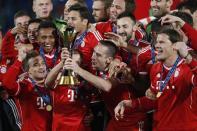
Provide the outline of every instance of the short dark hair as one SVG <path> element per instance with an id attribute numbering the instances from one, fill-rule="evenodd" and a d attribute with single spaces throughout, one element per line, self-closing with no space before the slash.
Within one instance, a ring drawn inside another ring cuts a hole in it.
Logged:
<path id="1" fill-rule="evenodd" d="M 126 11 L 122 13 L 118 15 L 117 19 L 123 18 L 124 17 L 128 17 L 133 21 L 134 21 L 135 24 L 136 22 L 136 20 L 134 15 L 130 12 L 129 12 Z"/>
<path id="2" fill-rule="evenodd" d="M 183 12 L 177 11 L 179 12 L 174 12 L 170 15 L 172 15 L 176 16 L 180 18 L 184 21 L 192 26 L 193 26 L 193 19 L 191 15 L 185 12 Z"/>
<path id="3" fill-rule="evenodd" d="M 59 31 L 58 30 L 54 23 L 50 21 L 41 21 L 41 22 L 38 28 L 38 32 L 42 29 L 48 28 L 52 28 L 55 30 L 52 32 L 55 39 L 55 44 L 56 48 L 58 48 L 63 45 L 61 45 L 62 43 L 62 38 Z"/>
<path id="4" fill-rule="evenodd" d="M 110 57 L 113 57 L 114 58 L 117 53 L 118 49 L 116 45 L 111 41 L 107 40 L 100 40 L 99 43 L 103 46 L 107 47 L 108 49 L 107 55 Z"/>
<path id="5" fill-rule="evenodd" d="M 193 14 L 197 9 L 197 0 L 188 0 L 186 1 L 185 1 L 179 4 L 177 8 L 179 10 L 186 9 L 191 10 L 189 11 Z"/>
<path id="6" fill-rule="evenodd" d="M 133 13 L 136 7 L 135 0 L 125 0 L 125 6 L 126 4 L 125 11 Z"/>
<path id="7" fill-rule="evenodd" d="M 29 25 L 33 23 L 41 23 L 43 21 L 40 19 L 32 19 L 29 21 Z"/>
<path id="8" fill-rule="evenodd" d="M 69 12 L 74 11 L 80 12 L 79 13 L 81 17 L 81 18 L 86 19 L 89 21 L 91 20 L 91 17 L 89 11 L 87 7 L 78 3 L 73 5 L 68 9 Z"/>
<path id="9" fill-rule="evenodd" d="M 19 17 L 26 16 L 30 17 L 30 16 L 27 12 L 23 10 L 20 10 L 16 12 L 14 16 L 14 20 L 18 18 Z"/>
<path id="10" fill-rule="evenodd" d="M 173 29 L 173 25 L 168 23 L 161 24 L 161 21 L 158 19 L 156 19 L 152 21 L 147 25 L 149 26 L 150 24 L 151 28 L 151 32 L 156 32 L 157 33 L 162 31 L 160 30 L 169 29 Z"/>
<path id="11" fill-rule="evenodd" d="M 22 63 L 23 67 L 23 69 L 26 73 L 29 69 L 29 60 L 32 58 L 36 58 L 34 57 L 40 56 L 38 52 L 34 50 L 33 50 L 29 52 L 28 52 L 25 59 L 24 59 Z"/>
<path id="12" fill-rule="evenodd" d="M 41 21 L 38 29 L 39 30 L 43 28 L 54 28 L 56 30 L 57 29 L 54 23 L 50 21 Z"/>
<path id="13" fill-rule="evenodd" d="M 157 34 L 163 30 L 168 29 L 173 29 L 173 25 L 169 23 L 167 23 L 161 24 L 161 21 L 158 19 L 156 19 L 152 21 L 147 25 L 147 28 L 150 28 L 150 33 L 148 35 L 148 41 L 152 43 L 154 43 L 154 41 L 156 37 Z"/>
<path id="14" fill-rule="evenodd" d="M 158 33 L 159 34 L 165 34 L 169 36 L 169 40 L 173 43 L 175 43 L 181 41 L 181 36 L 180 35 L 176 30 L 172 29 L 165 29 Z"/>

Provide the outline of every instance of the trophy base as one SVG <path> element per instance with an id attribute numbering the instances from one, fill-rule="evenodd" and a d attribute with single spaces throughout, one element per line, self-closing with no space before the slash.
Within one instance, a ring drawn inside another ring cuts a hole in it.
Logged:
<path id="1" fill-rule="evenodd" d="M 61 76 L 59 83 L 59 85 L 66 85 L 70 86 L 79 85 L 80 83 L 76 77 L 70 76 Z"/>

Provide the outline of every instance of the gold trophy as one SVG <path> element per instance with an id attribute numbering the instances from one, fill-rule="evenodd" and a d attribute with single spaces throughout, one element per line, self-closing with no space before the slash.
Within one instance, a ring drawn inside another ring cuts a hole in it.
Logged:
<path id="1" fill-rule="evenodd" d="M 80 83 L 76 76 L 76 74 L 71 70 L 69 70 L 63 69 L 62 73 L 60 78 L 59 85 L 65 85 L 70 86 L 79 85 Z M 69 27 L 68 26 L 64 32 L 64 47 L 68 47 L 69 52 L 71 59 L 72 57 L 72 55 L 74 43 L 77 35 L 77 32 L 73 29 L 75 28 Z"/>

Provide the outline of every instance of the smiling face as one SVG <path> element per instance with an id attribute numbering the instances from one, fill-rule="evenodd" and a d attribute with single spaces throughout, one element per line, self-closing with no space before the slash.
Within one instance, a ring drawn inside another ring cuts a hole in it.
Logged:
<path id="1" fill-rule="evenodd" d="M 55 30 L 55 29 L 50 27 L 48 28 L 42 28 L 39 30 L 39 34 L 38 39 L 39 43 L 43 46 L 44 50 L 46 53 L 50 53 L 54 48 L 55 44 L 55 37 L 53 33 Z"/>
<path id="2" fill-rule="evenodd" d="M 85 30 L 88 23 L 88 20 L 87 19 L 83 19 L 80 15 L 81 14 L 77 11 L 70 11 L 68 15 L 68 24 L 71 28 L 72 26 L 76 32 L 83 32 L 84 30 L 84 28 Z"/>
<path id="3" fill-rule="evenodd" d="M 100 0 L 95 0 L 93 3 L 92 7 L 93 11 L 92 14 L 96 22 L 101 21 L 105 19 L 107 14 L 106 14 L 105 10 L 105 6 L 104 3 L 105 5 L 104 1 Z"/>
<path id="4" fill-rule="evenodd" d="M 29 24 L 28 29 L 27 35 L 28 35 L 29 42 L 32 44 L 37 42 L 38 33 L 38 29 L 39 23 L 35 23 L 37 22 Z"/>
<path id="5" fill-rule="evenodd" d="M 33 78 L 35 80 L 41 80 L 45 79 L 45 78 L 47 74 L 46 66 L 44 61 L 42 57 L 41 56 L 37 56 L 37 57 L 30 58 L 28 61 L 28 67 L 29 65 L 28 73 L 32 79 Z"/>
<path id="6" fill-rule="evenodd" d="M 131 18 L 127 17 L 123 17 L 117 20 L 117 34 L 121 36 L 122 37 L 124 41 L 126 41 L 130 38 L 131 38 L 133 27 L 135 23 L 132 19 L 131 21 Z"/>
<path id="7" fill-rule="evenodd" d="M 125 1 L 123 0 L 113 0 L 113 2 L 110 9 L 110 17 L 111 21 L 116 22 L 118 15 L 125 11 L 126 5 Z"/>
<path id="8" fill-rule="evenodd" d="M 170 8 L 172 4 L 172 0 L 151 0 L 151 3 L 150 4 L 153 16 L 158 17 L 160 17 L 165 14 L 169 12 L 170 10 Z"/>
<path id="9" fill-rule="evenodd" d="M 33 5 L 33 11 L 34 11 L 36 15 L 36 19 L 37 18 L 45 19 L 49 17 L 51 13 L 53 8 L 53 4 L 52 4 L 51 0 L 34 0 Z"/>
<path id="10" fill-rule="evenodd" d="M 158 34 L 156 41 L 155 47 L 157 52 L 158 52 L 157 56 L 156 57 L 158 60 L 163 61 L 164 61 L 170 57 L 174 52 L 174 44 L 169 40 L 169 36 L 165 34 Z"/>

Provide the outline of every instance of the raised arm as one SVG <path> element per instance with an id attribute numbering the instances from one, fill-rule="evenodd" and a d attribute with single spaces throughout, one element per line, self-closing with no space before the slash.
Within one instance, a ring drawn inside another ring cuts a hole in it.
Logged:
<path id="1" fill-rule="evenodd" d="M 58 75 L 62 69 L 63 68 L 65 59 L 67 59 L 69 57 L 69 53 L 67 49 L 68 48 L 62 48 L 61 56 L 61 60 L 60 63 L 59 63 L 49 72 L 45 81 L 46 88 L 47 87 L 53 88 L 55 85 L 55 80 L 57 79 Z"/>
<path id="2" fill-rule="evenodd" d="M 112 83 L 108 80 L 106 80 L 95 75 L 94 75 L 91 73 L 85 70 L 80 67 L 79 66 L 78 64 L 71 59 L 70 58 L 65 61 L 65 66 L 63 66 L 67 69 L 71 69 L 72 70 L 83 78 L 87 81 L 94 85 L 95 87 L 107 92 L 109 92 L 110 91 L 112 87 Z"/>
<path id="3" fill-rule="evenodd" d="M 18 52 L 19 52 L 18 57 L 18 58 L 15 62 L 8 70 L 4 76 L 3 81 L 3 85 L 5 89 L 6 90 L 7 90 L 10 95 L 17 95 L 19 93 L 20 89 L 20 87 L 18 83 L 17 82 L 19 74 L 20 76 L 22 66 L 22 62 L 26 56 L 26 49 L 25 47 L 21 47 Z"/>

